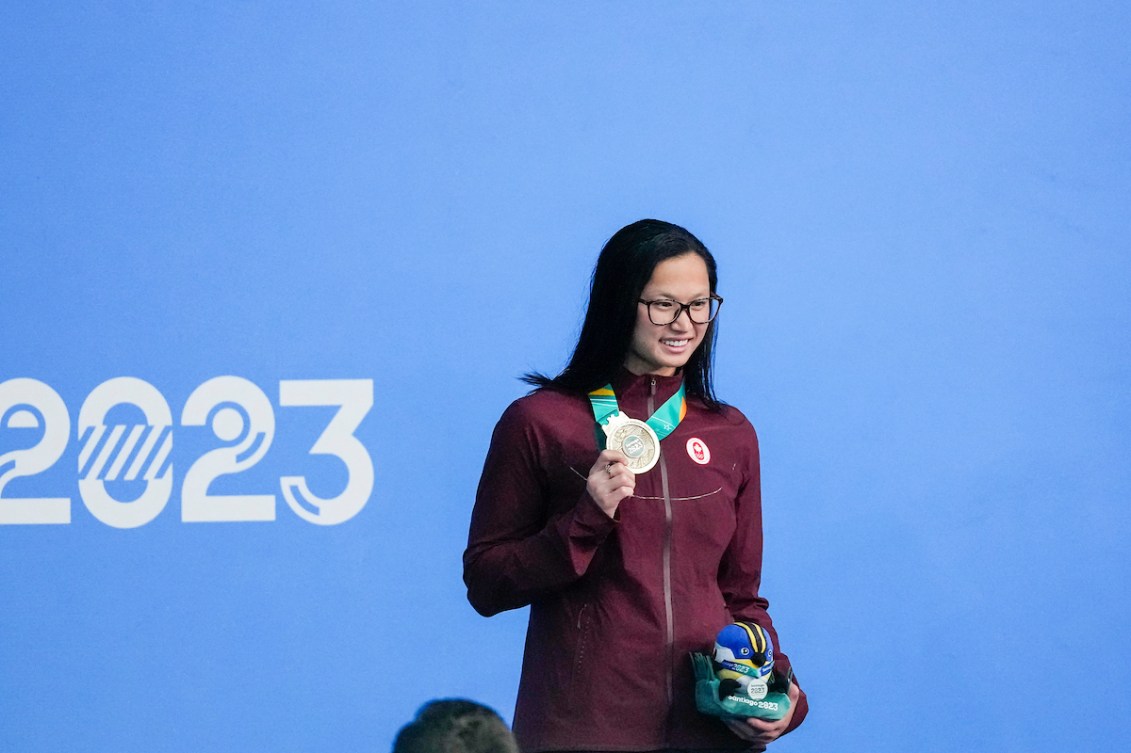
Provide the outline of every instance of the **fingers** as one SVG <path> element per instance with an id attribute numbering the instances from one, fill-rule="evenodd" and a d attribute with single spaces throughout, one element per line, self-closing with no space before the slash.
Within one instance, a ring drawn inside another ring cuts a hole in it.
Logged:
<path id="1" fill-rule="evenodd" d="M 723 719 L 724 723 L 738 736 L 742 739 L 751 742 L 755 741 L 754 732 L 742 721 L 727 719 Z"/>
<path id="2" fill-rule="evenodd" d="M 594 465 L 594 468 L 600 466 L 602 467 L 609 463 L 618 464 L 627 464 L 628 460 L 627 456 L 620 451 L 607 449 L 600 452 Z"/>
<path id="3" fill-rule="evenodd" d="M 749 727 L 759 739 L 767 740 L 776 738 L 784 730 L 785 724 L 780 720 L 766 720 L 755 718 L 750 718 L 746 720 Z"/>
<path id="4" fill-rule="evenodd" d="M 724 719 L 728 727 L 737 735 L 744 740 L 757 743 L 767 744 L 784 734 L 790 723 L 795 710 L 800 693 L 800 689 L 796 683 L 791 683 L 788 692 L 789 705 L 783 717 L 778 720 L 767 720 L 754 717 L 742 719 Z"/>
<path id="5" fill-rule="evenodd" d="M 767 737 L 751 728 L 747 723 L 748 720 L 723 719 L 723 720 L 732 731 L 743 740 L 753 743 L 768 743 L 777 736 Z M 754 751 L 759 750 L 764 750 L 764 747 L 752 747 L 750 750 Z"/>
<path id="6" fill-rule="evenodd" d="M 627 457 L 619 451 L 605 450 L 600 453 L 587 478 L 587 492 L 609 516 L 613 516 L 620 501 L 632 495 L 635 487 L 635 476 L 627 467 Z"/>
<path id="7" fill-rule="evenodd" d="M 774 721 L 760 719 L 752 717 L 740 720 L 724 719 L 728 727 L 741 738 L 749 742 L 766 743 L 772 742 L 783 734 L 792 715 L 788 713 L 783 719 Z"/>
<path id="8" fill-rule="evenodd" d="M 635 485 L 635 476 L 627 467 L 628 458 L 622 452 L 611 450 L 605 450 L 600 453 L 589 474 L 588 481 L 605 489 L 618 488 L 622 486 L 629 486 L 631 490 Z"/>
<path id="9" fill-rule="evenodd" d="M 607 451 L 602 453 L 590 474 L 590 480 L 599 491 L 608 494 L 617 494 L 621 492 L 625 492 L 621 498 L 631 496 L 635 486 L 635 476 L 627 465 L 627 459 L 621 452 Z"/>

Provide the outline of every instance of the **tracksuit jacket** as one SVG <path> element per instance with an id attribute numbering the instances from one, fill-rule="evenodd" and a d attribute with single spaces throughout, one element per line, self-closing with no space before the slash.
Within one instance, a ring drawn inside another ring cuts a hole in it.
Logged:
<path id="1" fill-rule="evenodd" d="M 686 416 L 662 443 L 660 461 L 651 471 L 637 475 L 634 496 L 621 501 L 614 518 L 608 517 L 586 491 L 586 478 L 598 455 L 595 421 L 587 396 L 543 388 L 510 404 L 495 429 L 478 490 L 464 562 L 464 577 L 472 607 L 485 616 L 530 604 L 531 608 L 513 729 L 523 753 L 559 750 L 644 751 L 668 749 L 741 750 L 749 747 L 719 720 L 696 711 L 689 651 L 711 652 L 717 631 L 734 620 L 756 621 L 770 632 L 776 648 L 775 671 L 784 672 L 790 667 L 759 591 L 762 557 L 762 526 L 758 442 L 751 423 L 735 407 L 712 413 L 699 401 L 689 397 Z M 677 390 L 682 377 L 638 376 L 624 370 L 612 381 L 621 411 L 642 421 Z M 807 699 L 802 691 L 789 728 L 794 729 L 807 714 Z"/>

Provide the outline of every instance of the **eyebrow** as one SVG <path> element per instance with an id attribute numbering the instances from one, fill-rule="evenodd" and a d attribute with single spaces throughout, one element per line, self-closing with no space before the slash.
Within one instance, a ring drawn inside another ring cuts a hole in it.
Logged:
<path id="1" fill-rule="evenodd" d="M 659 299 L 678 300 L 675 295 L 665 291 L 655 293 L 655 297 Z M 697 300 L 711 296 L 709 290 L 708 292 L 692 296 L 691 300 Z"/>

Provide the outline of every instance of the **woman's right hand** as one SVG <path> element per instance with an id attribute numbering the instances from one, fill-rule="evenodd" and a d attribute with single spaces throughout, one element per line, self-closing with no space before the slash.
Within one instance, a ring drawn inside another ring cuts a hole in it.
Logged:
<path id="1" fill-rule="evenodd" d="M 600 453 L 587 478 L 587 492 L 610 518 L 614 517 L 620 502 L 633 494 L 635 486 L 635 476 L 626 465 L 628 459 L 623 453 L 613 450 L 605 450 Z"/>

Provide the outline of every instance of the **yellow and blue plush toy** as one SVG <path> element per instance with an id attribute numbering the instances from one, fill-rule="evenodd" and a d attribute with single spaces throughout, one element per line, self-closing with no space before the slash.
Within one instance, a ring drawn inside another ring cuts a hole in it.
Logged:
<path id="1" fill-rule="evenodd" d="M 737 689 L 727 686 L 730 691 L 740 689 L 756 700 L 766 697 L 773 667 L 773 647 L 769 634 L 758 623 L 736 622 L 723 628 L 717 636 L 714 648 L 713 668 L 720 681 L 733 680 L 739 684 Z"/>
<path id="2" fill-rule="evenodd" d="M 773 672 L 773 645 L 768 632 L 758 624 L 750 622 L 736 622 L 724 627 L 717 635 L 712 658 L 695 652 L 691 656 L 696 677 L 696 705 L 702 713 L 727 718 L 754 717 L 771 720 L 781 719 L 789 709 L 788 689 L 791 682 L 791 672 L 784 676 Z"/>

